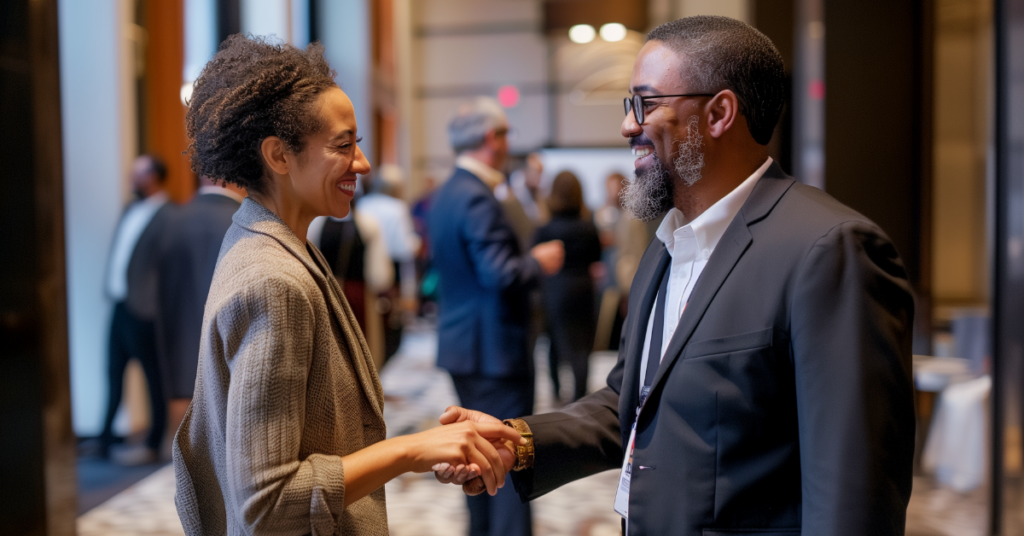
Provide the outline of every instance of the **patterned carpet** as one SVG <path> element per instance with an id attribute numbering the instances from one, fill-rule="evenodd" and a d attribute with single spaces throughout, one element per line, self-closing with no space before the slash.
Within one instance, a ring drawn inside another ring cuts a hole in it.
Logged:
<path id="1" fill-rule="evenodd" d="M 446 373 L 435 368 L 436 338 L 431 330 L 408 332 L 400 351 L 384 368 L 381 377 L 385 392 L 385 418 L 390 436 L 406 434 L 437 425 L 437 418 L 447 406 L 458 403 L 451 382 Z M 183 534 L 173 503 L 174 477 L 172 468 L 167 466 L 78 518 L 79 536 L 179 536 Z M 407 474 L 386 485 L 390 531 L 393 536 L 446 536 L 465 533 L 468 521 L 465 500 L 460 488 L 438 484 L 431 474 Z M 618 472 L 610 471 L 568 485 L 534 502 L 534 531 L 537 536 L 610 536 L 619 534 L 619 516 L 611 509 Z M 547 371 L 546 346 L 543 341 L 538 346 L 537 411 L 549 411 L 553 403 Z M 597 354 L 592 358 L 591 388 L 602 388 L 605 375 L 614 363 L 614 355 Z M 571 374 L 564 369 L 563 385 L 572 385 Z"/>
<path id="2" fill-rule="evenodd" d="M 407 333 L 400 352 L 385 366 L 381 376 L 386 398 L 385 416 L 391 436 L 409 433 L 437 425 L 436 419 L 448 405 L 456 403 L 454 391 L 447 375 L 434 367 L 436 337 L 430 329 Z M 172 467 L 167 466 L 78 518 L 79 536 L 179 536 L 183 534 L 173 503 L 174 480 Z M 537 536 L 610 536 L 619 534 L 619 516 L 611 510 L 618 471 L 609 471 L 566 486 L 533 502 L 534 531 Z M 390 531 L 393 536 L 423 536 L 465 534 L 468 518 L 462 493 L 458 487 L 438 484 L 431 475 L 406 474 L 386 486 Z M 927 478 L 917 478 L 908 514 L 907 536 L 979 536 L 984 533 L 986 511 L 984 494 L 980 491 L 965 495 L 937 487 Z M 549 411 L 554 405 L 547 371 L 546 346 L 542 340 L 537 349 L 537 412 Z M 592 358 L 590 389 L 603 387 L 605 375 L 614 363 L 614 354 L 595 354 Z M 572 385 L 571 374 L 563 369 L 563 385 Z"/>

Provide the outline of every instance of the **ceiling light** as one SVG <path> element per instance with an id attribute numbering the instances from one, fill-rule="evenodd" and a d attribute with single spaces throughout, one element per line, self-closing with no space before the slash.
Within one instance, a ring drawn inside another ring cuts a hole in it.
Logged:
<path id="1" fill-rule="evenodd" d="M 584 44 L 593 41 L 596 35 L 594 27 L 588 24 L 579 24 L 571 27 L 569 31 L 569 39 L 575 43 Z"/>
<path id="2" fill-rule="evenodd" d="M 194 87 L 192 81 L 187 81 L 181 86 L 179 95 L 183 105 L 188 106 L 193 92 Z"/>
<path id="3" fill-rule="evenodd" d="M 603 40 L 610 42 L 615 42 L 623 40 L 627 34 L 627 29 L 622 23 L 608 23 L 601 26 L 600 31 L 600 35 Z"/>

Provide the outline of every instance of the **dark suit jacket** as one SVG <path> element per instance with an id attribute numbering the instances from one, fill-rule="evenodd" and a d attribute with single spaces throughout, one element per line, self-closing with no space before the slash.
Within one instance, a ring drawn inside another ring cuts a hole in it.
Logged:
<path id="1" fill-rule="evenodd" d="M 478 177 L 463 169 L 456 169 L 455 173 L 435 195 L 429 226 L 433 262 L 440 276 L 438 337 L 439 341 L 438 366 L 455 375 L 477 375 L 493 378 L 524 378 L 533 376 L 532 353 L 529 344 L 530 305 L 527 290 L 537 283 L 542 270 L 536 260 L 522 252 L 515 233 L 490 189 Z"/>
<path id="2" fill-rule="evenodd" d="M 904 268 L 891 242 L 875 224 L 817 189 L 800 184 L 772 165 L 728 228 L 699 279 L 655 377 L 651 396 L 638 418 L 629 509 L 631 534 L 705 536 L 713 534 L 806 535 L 902 535 L 910 492 L 915 425 L 913 408 L 910 346 L 913 304 Z M 514 481 L 523 498 L 535 498 L 565 483 L 605 469 L 619 468 L 638 402 L 639 366 L 647 325 L 659 281 L 670 260 L 663 244 L 655 239 L 643 257 L 631 292 L 618 363 L 608 377 L 608 387 L 558 412 L 526 418 L 536 438 L 535 468 L 514 474 Z"/>
<path id="3" fill-rule="evenodd" d="M 158 308 L 160 257 L 166 233 L 178 207 L 169 201 L 158 209 L 140 236 L 132 252 L 127 269 L 127 292 L 124 302 L 127 309 L 138 319 L 152 322 L 156 321 L 159 312 Z"/>
<path id="4" fill-rule="evenodd" d="M 214 193 L 198 195 L 189 203 L 179 209 L 168 231 L 162 253 L 160 294 L 159 298 L 160 312 L 157 328 L 158 346 L 161 350 L 166 372 L 170 398 L 190 398 L 193 392 L 198 362 L 204 309 L 223 239 L 240 204 L 231 198 Z"/>

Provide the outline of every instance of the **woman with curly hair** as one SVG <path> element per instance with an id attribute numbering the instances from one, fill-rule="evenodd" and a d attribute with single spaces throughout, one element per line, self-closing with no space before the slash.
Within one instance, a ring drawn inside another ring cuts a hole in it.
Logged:
<path id="1" fill-rule="evenodd" d="M 371 170 L 359 146 L 353 104 L 336 84 L 318 43 L 304 50 L 237 35 L 228 38 L 195 83 L 186 123 L 192 167 L 197 174 L 242 186 L 249 192 L 225 237 L 205 309 L 195 395 L 175 438 L 173 454 L 177 486 L 176 505 L 187 535 L 258 534 L 387 534 L 384 483 L 406 471 L 425 472 L 444 462 L 466 476 L 482 476 L 492 494 L 505 482 L 502 456 L 491 442 L 522 440 L 507 426 L 463 423 L 385 440 L 382 389 L 363 335 L 322 254 L 304 238 L 311 220 L 323 214 L 341 218 L 349 213 L 357 176 Z"/>

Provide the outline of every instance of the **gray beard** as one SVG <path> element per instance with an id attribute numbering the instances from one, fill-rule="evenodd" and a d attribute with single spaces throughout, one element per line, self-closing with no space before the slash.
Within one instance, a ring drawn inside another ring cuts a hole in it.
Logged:
<path id="1" fill-rule="evenodd" d="M 651 222 L 673 206 L 673 185 L 671 176 L 664 168 L 659 158 L 655 154 L 653 166 L 643 171 L 637 170 L 634 178 L 627 178 L 620 193 L 620 200 L 623 208 L 639 220 L 643 222 Z"/>
<path id="2" fill-rule="evenodd" d="M 636 171 L 634 179 L 627 178 L 620 194 L 621 205 L 637 219 L 644 222 L 653 221 L 673 206 L 675 183 L 658 156 L 654 154 L 654 165 L 643 171 Z M 698 129 L 698 116 L 691 116 L 688 120 L 686 140 L 678 141 L 679 154 L 672 164 L 680 179 L 687 187 L 692 186 L 701 179 L 704 160 L 702 137 Z"/>
<path id="3" fill-rule="evenodd" d="M 702 178 L 702 169 L 705 165 L 702 139 L 698 127 L 698 117 L 694 115 L 688 118 L 687 135 L 686 139 L 678 143 L 679 154 L 674 163 L 674 167 L 680 179 L 688 186 L 692 186 Z"/>

